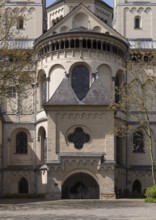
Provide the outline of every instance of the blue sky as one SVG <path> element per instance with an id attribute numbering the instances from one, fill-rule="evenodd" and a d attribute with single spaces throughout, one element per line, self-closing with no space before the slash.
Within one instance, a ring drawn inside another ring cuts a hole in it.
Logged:
<path id="1" fill-rule="evenodd" d="M 104 0 L 105 2 L 111 6 L 113 6 L 113 1 L 115 0 Z M 47 6 L 48 6 L 54 2 L 56 1 L 54 0 L 46 0 L 47 2 Z"/>

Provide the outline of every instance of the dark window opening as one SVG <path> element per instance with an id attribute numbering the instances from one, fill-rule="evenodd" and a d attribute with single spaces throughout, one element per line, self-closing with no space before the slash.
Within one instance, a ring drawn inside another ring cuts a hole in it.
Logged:
<path id="1" fill-rule="evenodd" d="M 103 50 L 106 50 L 106 43 L 104 41 L 103 46 Z"/>
<path id="2" fill-rule="evenodd" d="M 113 46 L 113 53 L 117 54 L 117 47 Z"/>
<path id="3" fill-rule="evenodd" d="M 107 47 L 107 51 L 110 51 L 110 44 L 108 42 Z"/>
<path id="4" fill-rule="evenodd" d="M 17 29 L 23 29 L 24 27 L 24 19 L 21 17 L 20 16 L 17 20 Z"/>
<path id="5" fill-rule="evenodd" d="M 88 134 L 84 133 L 83 129 L 79 127 L 77 127 L 74 132 L 74 133 L 68 135 L 68 141 L 72 143 L 74 143 L 75 148 L 78 149 L 82 149 L 84 144 L 88 142 L 89 142 L 90 138 L 90 136 Z"/>
<path id="6" fill-rule="evenodd" d="M 115 81 L 115 102 L 118 103 L 120 102 L 120 81 L 118 76 L 116 76 Z"/>
<path id="7" fill-rule="evenodd" d="M 133 135 L 133 152 L 143 153 L 144 151 L 144 136 L 142 131 L 135 131 Z"/>
<path id="8" fill-rule="evenodd" d="M 42 103 L 43 105 L 46 101 L 47 91 L 46 81 L 46 78 L 44 78 L 42 82 Z"/>
<path id="9" fill-rule="evenodd" d="M 59 50 L 59 42 L 56 42 L 56 50 Z"/>
<path id="10" fill-rule="evenodd" d="M 118 136 L 116 136 L 116 162 L 117 164 L 121 164 L 122 156 L 122 137 Z"/>
<path id="11" fill-rule="evenodd" d="M 71 48 L 74 48 L 75 47 L 75 43 L 74 40 L 71 40 Z"/>
<path id="12" fill-rule="evenodd" d="M 89 40 L 87 40 L 87 46 L 90 50 L 91 46 L 91 41 Z"/>
<path id="13" fill-rule="evenodd" d="M 77 40 L 76 38 L 76 48 L 79 48 L 80 47 L 79 42 L 78 38 Z"/>
<path id="14" fill-rule="evenodd" d="M 26 154 L 27 152 L 27 136 L 25 132 L 19 132 L 16 136 L 16 153 L 19 154 Z"/>
<path id="15" fill-rule="evenodd" d="M 83 99 L 86 95 L 89 89 L 89 70 L 84 66 L 78 66 L 74 68 L 72 72 L 72 76 L 71 81 L 72 87 L 75 93 L 79 99 L 79 100 L 83 100 Z"/>
<path id="16" fill-rule="evenodd" d="M 87 48 L 87 44 L 85 39 L 84 38 L 82 42 L 83 48 Z"/>
<path id="17" fill-rule="evenodd" d="M 56 44 L 52 43 L 52 51 L 56 50 L 55 49 L 55 45 Z"/>
<path id="18" fill-rule="evenodd" d="M 140 29 L 141 27 L 140 21 L 140 17 L 136 17 L 134 21 L 134 28 L 136 29 Z"/>
<path id="19" fill-rule="evenodd" d="M 100 51 L 101 47 L 101 43 L 102 42 L 98 41 L 98 48 Z"/>
<path id="20" fill-rule="evenodd" d="M 61 41 L 61 49 L 64 49 L 64 41 Z"/>
<path id="21" fill-rule="evenodd" d="M 65 48 L 69 48 L 69 41 L 67 39 L 65 42 Z"/>
<path id="22" fill-rule="evenodd" d="M 97 43 L 94 39 L 93 44 L 93 49 L 97 49 Z"/>

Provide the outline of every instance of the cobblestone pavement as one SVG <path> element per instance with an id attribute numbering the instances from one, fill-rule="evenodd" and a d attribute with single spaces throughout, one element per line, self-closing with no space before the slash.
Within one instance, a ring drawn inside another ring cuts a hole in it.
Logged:
<path id="1" fill-rule="evenodd" d="M 72 200 L 50 201 L 26 200 L 0 200 L 0 219 L 5 220 L 49 220 L 109 220 L 156 220 L 156 204 L 152 204 L 146 203 L 142 200 L 127 200 L 124 199 L 120 200 L 111 200 L 107 201 L 107 200 L 103 201 L 99 200 Z"/>

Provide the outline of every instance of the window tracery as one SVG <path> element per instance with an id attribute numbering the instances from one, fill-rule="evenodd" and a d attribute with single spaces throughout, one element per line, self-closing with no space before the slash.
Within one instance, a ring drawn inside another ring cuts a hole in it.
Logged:
<path id="1" fill-rule="evenodd" d="M 78 149 L 82 149 L 84 144 L 88 142 L 89 142 L 90 138 L 90 136 L 84 132 L 82 128 L 81 127 L 77 127 L 73 133 L 68 135 L 68 141 L 72 143 L 74 143 L 75 148 Z"/>
<path id="2" fill-rule="evenodd" d="M 16 136 L 16 153 L 19 154 L 26 154 L 27 152 L 27 136 L 25 132 L 19 132 Z"/>
<path id="3" fill-rule="evenodd" d="M 142 131 L 140 131 L 136 130 L 133 134 L 133 152 L 142 153 L 144 152 L 144 135 Z"/>
<path id="4" fill-rule="evenodd" d="M 78 65 L 80 66 L 76 66 L 73 70 L 72 72 L 71 81 L 72 87 L 79 100 L 83 100 L 83 97 L 84 99 L 89 89 L 89 72 L 88 68 L 82 65 Z"/>

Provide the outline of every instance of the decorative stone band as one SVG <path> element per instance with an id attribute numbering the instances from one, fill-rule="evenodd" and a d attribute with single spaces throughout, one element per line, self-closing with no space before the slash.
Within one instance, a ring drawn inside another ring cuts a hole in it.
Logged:
<path id="1" fill-rule="evenodd" d="M 156 49 L 156 41 L 149 40 L 147 39 L 143 39 L 133 40 L 129 39 L 130 47 L 132 49 Z"/>
<path id="2" fill-rule="evenodd" d="M 33 49 L 34 45 L 34 39 L 28 40 L 20 39 L 22 40 L 13 40 L 2 42 L 0 42 L 0 48 L 7 47 L 9 49 Z"/>

